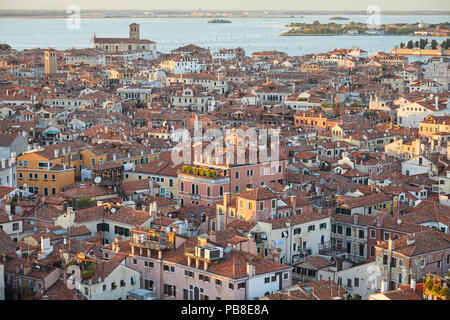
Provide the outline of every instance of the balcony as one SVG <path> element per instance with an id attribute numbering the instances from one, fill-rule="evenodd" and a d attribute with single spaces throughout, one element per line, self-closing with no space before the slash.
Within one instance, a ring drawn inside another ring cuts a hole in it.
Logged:
<path id="1" fill-rule="evenodd" d="M 200 199 L 200 195 L 198 194 L 196 194 L 190 193 L 189 196 L 191 199 L 196 199 L 196 200 Z"/>

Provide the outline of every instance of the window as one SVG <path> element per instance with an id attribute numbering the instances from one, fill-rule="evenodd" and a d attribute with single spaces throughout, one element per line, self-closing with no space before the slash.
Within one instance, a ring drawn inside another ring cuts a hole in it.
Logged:
<path id="1" fill-rule="evenodd" d="M 144 261 L 144 265 L 145 267 L 154 268 L 154 262 L 148 261 Z"/>
<path id="2" fill-rule="evenodd" d="M 420 261 L 420 267 L 422 267 L 422 269 L 425 265 L 425 258 L 421 258 Z"/>
<path id="3" fill-rule="evenodd" d="M 314 231 L 315 229 L 315 225 L 312 225 L 308 226 L 308 232 Z"/>
<path id="4" fill-rule="evenodd" d="M 149 279 L 144 279 L 144 288 L 148 290 L 153 291 L 154 285 L 154 281 Z"/>
<path id="5" fill-rule="evenodd" d="M 289 273 L 284 273 L 283 277 L 286 281 L 289 277 Z"/>
<path id="6" fill-rule="evenodd" d="M 234 284 L 233 283 L 229 283 L 229 289 L 234 290 Z"/>
<path id="7" fill-rule="evenodd" d="M 297 228 L 293 230 L 293 233 L 294 235 L 302 233 L 301 232 L 301 228 Z"/>
<path id="8" fill-rule="evenodd" d="M 346 230 L 346 236 L 351 236 L 351 228 L 347 227 Z"/>
<path id="9" fill-rule="evenodd" d="M 14 231 L 19 230 L 19 224 L 17 223 L 13 223 L 13 229 Z"/>
<path id="10" fill-rule="evenodd" d="M 264 283 L 270 283 L 270 277 L 266 277 L 265 279 L 264 277 Z"/>
<path id="11" fill-rule="evenodd" d="M 222 281 L 220 279 L 216 279 L 215 282 L 216 285 L 218 286 L 222 286 Z"/>
<path id="12" fill-rule="evenodd" d="M 126 285 L 126 282 L 123 280 L 120 281 L 120 286 L 123 287 L 127 286 Z"/>
<path id="13" fill-rule="evenodd" d="M 176 297 L 176 286 L 172 285 L 164 284 L 164 294 L 169 296 L 173 296 Z"/>
<path id="14" fill-rule="evenodd" d="M 319 225 L 319 229 L 326 229 L 327 225 L 326 223 L 323 223 Z"/>
<path id="15" fill-rule="evenodd" d="M 200 274 L 199 276 L 199 280 L 205 281 L 206 282 L 210 282 L 210 280 L 209 276 L 207 276 Z"/>
<path id="16" fill-rule="evenodd" d="M 56 175 L 54 174 L 51 175 L 51 180 L 54 181 L 56 180 Z"/>
<path id="17" fill-rule="evenodd" d="M 343 231 L 343 227 L 340 225 L 338 225 L 337 228 L 337 233 L 342 235 Z"/>
<path id="18" fill-rule="evenodd" d="M 111 285 L 111 290 L 115 290 L 117 287 L 116 283 L 114 282 L 112 282 Z"/>
<path id="19" fill-rule="evenodd" d="M 387 265 L 388 257 L 385 253 L 383 256 L 383 265 Z"/>
<path id="20" fill-rule="evenodd" d="M 359 230 L 359 237 L 360 239 L 364 239 L 365 238 L 365 234 L 364 230 Z"/>
<path id="21" fill-rule="evenodd" d="M 441 268 L 441 260 L 437 261 L 436 262 L 436 268 L 439 269 Z"/>
<path id="22" fill-rule="evenodd" d="M 364 251 L 365 246 L 364 244 L 360 244 L 359 247 L 359 256 L 365 256 Z"/>
<path id="23" fill-rule="evenodd" d="M 354 285 L 355 287 L 359 287 L 359 278 L 354 278 Z"/>
<path id="24" fill-rule="evenodd" d="M 133 259 L 133 264 L 136 265 L 137 263 L 137 259 Z"/>
<path id="25" fill-rule="evenodd" d="M 350 288 L 352 287 L 352 279 L 347 279 L 347 287 Z"/>
<path id="26" fill-rule="evenodd" d="M 242 283 L 238 283 L 238 287 L 236 288 L 241 289 L 245 289 L 246 285 L 245 286 L 245 282 L 240 282 Z"/>
<path id="27" fill-rule="evenodd" d="M 259 203 L 259 210 L 264 210 L 264 202 L 262 201 L 260 202 Z"/>
<path id="28" fill-rule="evenodd" d="M 129 229 L 121 227 L 115 226 L 115 234 L 122 235 L 126 237 L 130 236 L 129 235 Z"/>
<path id="29" fill-rule="evenodd" d="M 276 208 L 276 199 L 273 199 L 271 202 L 271 206 L 272 208 Z"/>
<path id="30" fill-rule="evenodd" d="M 370 231 L 370 237 L 373 239 L 377 238 L 376 237 L 376 230 L 372 229 Z"/>
<path id="31" fill-rule="evenodd" d="M 184 273 L 185 275 L 185 276 L 189 277 L 194 278 L 194 272 L 187 270 L 186 269 Z"/>

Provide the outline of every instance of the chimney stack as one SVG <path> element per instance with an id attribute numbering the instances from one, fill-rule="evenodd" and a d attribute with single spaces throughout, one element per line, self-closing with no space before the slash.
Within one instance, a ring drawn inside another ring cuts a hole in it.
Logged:
<path id="1" fill-rule="evenodd" d="M 435 96 L 435 109 L 438 110 L 439 110 L 439 97 L 437 96 Z"/>
<path id="2" fill-rule="evenodd" d="M 395 249 L 395 242 L 391 239 L 393 238 L 389 238 L 388 243 L 388 250 L 391 251 Z"/>
<path id="3" fill-rule="evenodd" d="M 382 279 L 384 280 L 381 280 L 381 288 L 380 292 L 383 293 L 387 291 L 386 288 L 386 280 Z"/>
<path id="4" fill-rule="evenodd" d="M 416 288 L 416 281 L 413 279 L 411 279 L 410 288 L 414 290 L 415 292 Z"/>

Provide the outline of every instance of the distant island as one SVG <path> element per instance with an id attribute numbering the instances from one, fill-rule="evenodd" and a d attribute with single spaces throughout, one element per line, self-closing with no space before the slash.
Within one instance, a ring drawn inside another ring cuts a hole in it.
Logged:
<path id="1" fill-rule="evenodd" d="M 351 19 L 344 17 L 337 16 L 329 18 L 329 20 L 349 20 Z"/>
<path id="2" fill-rule="evenodd" d="M 231 21 L 229 20 L 217 19 L 212 20 L 208 21 L 208 23 L 231 23 Z"/>
<path id="3" fill-rule="evenodd" d="M 345 24 L 341 24 L 332 22 L 326 24 L 322 24 L 316 19 L 313 23 L 305 23 L 295 22 L 285 26 L 292 28 L 289 30 L 278 35 L 283 36 L 293 36 L 316 35 L 325 35 L 329 36 L 333 35 L 356 34 L 383 35 L 427 35 L 440 36 L 444 37 L 449 35 L 450 31 L 450 23 L 446 22 L 435 24 L 414 23 L 414 24 L 401 23 L 393 24 L 384 24 L 379 26 L 379 28 L 370 28 L 367 23 L 351 22 Z"/>

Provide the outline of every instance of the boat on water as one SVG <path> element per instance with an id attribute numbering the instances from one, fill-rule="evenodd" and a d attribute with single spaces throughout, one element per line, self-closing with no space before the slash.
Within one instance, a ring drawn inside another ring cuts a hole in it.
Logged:
<path id="1" fill-rule="evenodd" d="M 216 19 L 208 21 L 208 23 L 231 23 L 231 21 L 229 20 L 219 19 Z"/>

